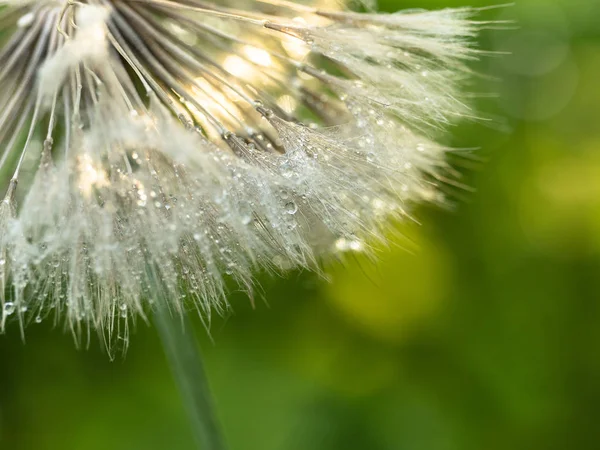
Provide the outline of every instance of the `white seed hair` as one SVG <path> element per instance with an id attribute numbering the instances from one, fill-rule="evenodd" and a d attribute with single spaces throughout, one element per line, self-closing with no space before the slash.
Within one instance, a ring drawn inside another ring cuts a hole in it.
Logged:
<path id="1" fill-rule="evenodd" d="M 235 5 L 199 0 L 94 0 L 66 1 L 0 0 L 0 24 L 5 36 L 0 53 L 0 188 L 6 193 L 0 207 L 0 332 L 11 318 L 23 325 L 49 317 L 63 319 L 77 337 L 85 330 L 98 329 L 110 342 L 114 336 L 126 340 L 130 321 L 159 303 L 178 313 L 194 306 L 208 322 L 212 311 L 227 311 L 225 293 L 229 279 L 251 292 L 254 273 L 259 270 L 278 272 L 296 267 L 317 268 L 319 259 L 346 250 L 367 249 L 371 240 L 383 239 L 390 219 L 408 217 L 412 203 L 423 201 L 444 202 L 442 185 L 453 174 L 445 159 L 446 147 L 436 142 L 441 131 L 458 118 L 473 115 L 461 95 L 469 61 L 480 56 L 471 40 L 486 23 L 472 21 L 475 10 L 412 11 L 384 14 L 321 9 L 283 0 L 248 0 Z"/>

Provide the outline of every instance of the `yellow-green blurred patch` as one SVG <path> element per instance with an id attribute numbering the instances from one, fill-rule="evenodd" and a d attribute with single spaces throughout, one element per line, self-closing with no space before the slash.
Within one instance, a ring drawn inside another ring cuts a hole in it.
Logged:
<path id="1" fill-rule="evenodd" d="M 410 251 L 405 246 L 391 244 L 390 248 L 385 250 L 381 249 L 377 252 L 377 263 L 367 256 L 360 253 L 349 254 L 344 263 L 331 268 L 332 283 L 326 287 L 328 301 L 353 324 L 372 336 L 397 343 L 426 325 L 440 309 L 450 282 L 450 267 L 446 250 L 441 243 L 433 241 L 431 237 L 426 237 L 417 230 L 407 230 L 411 242 Z"/>

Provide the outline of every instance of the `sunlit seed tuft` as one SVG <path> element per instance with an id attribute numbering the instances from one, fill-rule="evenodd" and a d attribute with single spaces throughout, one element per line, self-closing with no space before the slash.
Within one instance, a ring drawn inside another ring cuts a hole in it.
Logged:
<path id="1" fill-rule="evenodd" d="M 233 9 L 223 3 L 164 0 L 82 0 L 78 2 L 51 0 L 0 0 L 1 45 L 0 50 L 0 174 L 0 188 L 5 194 L 0 204 L 0 300 L 3 330 L 8 319 L 39 323 L 50 313 L 58 315 L 78 336 L 84 327 L 97 328 L 127 343 L 128 322 L 159 303 L 179 313 L 187 300 L 205 315 L 227 310 L 225 277 L 251 291 L 256 270 L 279 272 L 296 267 L 314 267 L 320 258 L 332 253 L 367 251 L 369 240 L 383 239 L 390 219 L 405 217 L 410 204 L 421 201 L 444 201 L 439 186 L 454 176 L 445 159 L 446 148 L 435 137 L 456 119 L 473 116 L 461 94 L 471 61 L 479 56 L 471 40 L 485 24 L 472 21 L 474 10 L 412 11 L 394 14 L 358 13 L 279 0 L 247 1 Z"/>

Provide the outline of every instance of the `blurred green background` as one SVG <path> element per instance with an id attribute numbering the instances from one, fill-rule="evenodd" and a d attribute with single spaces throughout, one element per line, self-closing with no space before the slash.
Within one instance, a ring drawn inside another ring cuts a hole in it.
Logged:
<path id="1" fill-rule="evenodd" d="M 481 38 L 484 48 L 513 53 L 509 56 L 485 58 L 479 68 L 497 79 L 481 83 L 499 98 L 479 100 L 479 109 L 495 119 L 491 125 L 468 124 L 455 129 L 451 144 L 461 147 L 480 146 L 485 163 L 465 173 L 465 183 L 476 188 L 452 212 L 426 207 L 415 212 L 422 225 L 403 226 L 401 244 L 381 253 L 377 266 L 357 255 L 327 267 L 330 282 L 310 273 L 293 273 L 284 279 L 262 278 L 264 300 L 253 310 L 244 294 L 232 294 L 233 315 L 213 321 L 211 342 L 198 322 L 197 333 L 203 346 L 220 413 L 232 450 L 417 450 L 600 449 L 600 122 L 600 2 L 592 0 L 521 0 L 515 5 L 485 17 L 518 21 L 514 30 L 488 32 Z M 24 345 L 16 327 L 0 338 L 0 450 L 73 450 L 194 449 L 192 435 L 154 329 L 139 322 L 126 356 L 111 362 L 95 339 L 88 349 L 76 350 L 69 335 L 44 323 L 29 327 Z M 434 8 L 465 5 L 457 0 L 383 1 L 380 8 L 388 11 L 410 7 Z M 481 0 L 470 5 L 485 6 L 493 3 Z"/>

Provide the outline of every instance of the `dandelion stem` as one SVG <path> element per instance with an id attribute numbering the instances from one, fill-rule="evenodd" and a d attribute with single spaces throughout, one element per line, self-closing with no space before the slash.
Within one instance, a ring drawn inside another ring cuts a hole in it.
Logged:
<path id="1" fill-rule="evenodd" d="M 194 436 L 201 450 L 222 450 L 226 448 L 216 413 L 200 350 L 195 338 L 190 320 L 185 316 L 173 315 L 166 307 L 157 307 L 154 314 L 155 321 L 162 343 L 163 347 L 189 416 L 193 430 Z"/>

